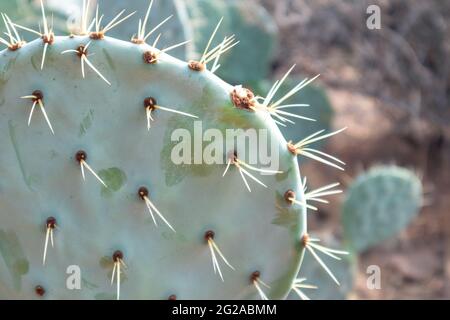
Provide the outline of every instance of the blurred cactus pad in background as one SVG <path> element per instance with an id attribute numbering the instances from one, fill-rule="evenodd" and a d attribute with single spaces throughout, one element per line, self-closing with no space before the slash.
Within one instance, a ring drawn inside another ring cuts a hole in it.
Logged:
<path id="1" fill-rule="evenodd" d="M 66 0 L 62 1 L 54 0 L 49 0 L 45 2 L 49 9 L 49 19 L 53 19 L 54 31 L 60 34 L 69 34 L 69 28 L 74 25 L 81 14 L 81 8 L 82 0 Z M 35 28 L 37 23 L 41 17 L 41 11 L 40 2 L 35 0 L 0 0 L 0 7 L 2 12 L 7 14 L 16 23 L 29 27 Z M 22 35 L 25 40 L 32 40 L 35 38 L 33 34 L 25 33 Z"/>
<path id="2" fill-rule="evenodd" d="M 343 213 L 343 221 L 345 237 L 353 249 L 359 252 L 367 249 L 396 234 L 406 228 L 419 212 L 423 204 L 423 193 L 421 181 L 414 173 L 406 169 L 392 166 L 393 167 L 375 167 L 365 174 L 358 177 L 347 191 L 347 196 L 342 209 Z"/>
<path id="3" fill-rule="evenodd" d="M 359 255 L 404 231 L 419 213 L 423 205 L 423 188 L 420 178 L 413 172 L 407 169 L 395 166 L 376 166 L 358 176 L 350 185 L 345 195 L 341 211 L 342 221 L 342 228 L 344 232 L 344 241 L 351 254 L 340 261 L 327 261 L 341 280 L 341 286 L 338 287 L 331 285 L 324 272 L 315 264 L 305 259 L 301 267 L 300 274 L 307 278 L 314 279 L 318 289 L 312 291 L 309 296 L 313 299 L 345 299 L 349 297 L 356 281 L 357 264 Z M 333 246 L 341 246 L 337 240 L 329 236 L 325 240 Z M 295 298 L 295 294 L 291 293 L 290 298 Z"/>
<path id="4" fill-rule="evenodd" d="M 335 179 L 344 171 L 345 163 L 328 150 L 328 139 L 339 140 L 346 126 L 336 128 L 337 111 L 326 89 L 317 78 L 301 68 L 278 66 L 283 50 L 279 24 L 259 1 L 215 0 L 53 1 L 0 0 L 2 29 L 0 59 L 0 193 L 0 298 L 5 299 L 328 299 L 347 299 L 354 288 L 359 256 L 369 249 L 402 232 L 418 214 L 424 202 L 422 181 L 411 171 L 397 166 L 375 167 L 355 178 L 345 191 Z M 315 231 L 307 221 L 325 206 L 336 208 L 342 218 L 336 233 Z M 181 133 L 194 137 L 200 124 L 203 131 L 214 130 L 208 141 L 223 137 L 226 147 L 212 153 L 210 145 L 190 146 L 180 151 Z M 246 139 L 246 130 L 265 131 L 271 145 L 235 144 L 235 140 Z M 253 163 L 250 156 L 269 150 L 276 154 L 277 168 L 268 167 L 259 158 Z M 67 285 L 68 271 L 79 266 L 81 290 L 71 290 Z M 331 181 L 316 187 L 314 175 L 330 176 Z M 345 194 L 342 208 L 332 202 L 341 192 Z M 209 153 L 218 163 L 204 163 L 202 155 Z M 182 155 L 192 163 L 174 162 L 174 155 Z M 236 136 L 227 137 L 228 129 L 236 130 Z"/>

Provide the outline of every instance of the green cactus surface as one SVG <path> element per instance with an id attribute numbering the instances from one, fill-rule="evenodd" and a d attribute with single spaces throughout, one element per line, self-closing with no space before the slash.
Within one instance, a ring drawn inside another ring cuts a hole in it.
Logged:
<path id="1" fill-rule="evenodd" d="M 231 46 L 226 42 L 206 49 L 207 54 L 197 61 L 182 61 L 145 42 L 142 22 L 131 42 L 108 37 L 111 29 L 121 27 L 131 15 L 125 11 L 114 17 L 103 17 L 101 12 L 88 14 L 88 2 L 84 1 L 79 32 L 69 36 L 54 35 L 48 25 L 49 18 L 43 14 L 36 40 L 24 44 L 13 21 L 5 19 L 7 35 L 1 42 L 7 47 L 0 53 L 0 252 L 0 299 L 168 299 L 283 299 L 290 293 L 303 259 L 319 259 L 317 253 L 337 255 L 347 253 L 322 247 L 307 232 L 307 211 L 309 203 L 334 193 L 329 186 L 308 193 L 297 162 L 297 157 L 320 157 L 309 145 L 340 132 L 313 135 L 295 144 L 286 142 L 274 119 L 284 105 L 267 97 L 264 103 L 249 90 L 223 82 L 210 68 Z M 234 144 L 236 139 L 245 138 L 248 130 L 264 132 L 272 144 Z M 277 168 L 268 168 L 259 157 L 253 163 L 248 155 L 259 154 L 268 147 L 276 156 Z M 223 147 L 211 150 L 211 141 L 224 136 Z M 209 164 L 205 154 L 219 161 Z M 146 14 L 145 10 L 137 13 L 144 22 Z M 193 163 L 177 161 L 181 155 Z M 183 142 L 193 142 L 187 148 L 180 148 Z M 213 136 L 201 137 L 210 128 Z M 238 131 L 230 138 L 228 130 Z M 330 270 L 322 265 L 336 282 Z"/>
<path id="2" fill-rule="evenodd" d="M 342 216 L 345 236 L 349 246 L 358 251 L 363 251 L 373 246 L 405 229 L 418 214 L 423 203 L 423 195 L 422 184 L 417 175 L 407 169 L 393 166 L 375 167 L 358 177 L 348 190 L 347 197 L 343 205 Z"/>
<path id="3" fill-rule="evenodd" d="M 194 49 L 199 55 L 207 42 L 212 31 L 210 21 L 217 21 L 222 17 L 226 17 L 222 24 L 222 28 L 218 32 L 218 38 L 222 38 L 233 33 L 240 42 L 230 53 L 224 56 L 217 74 L 231 83 L 241 83 L 247 85 L 265 78 L 268 76 L 277 46 L 277 40 L 278 29 L 274 20 L 262 6 L 253 1 L 221 0 L 214 1 L 206 0 L 186 0 L 186 5 L 190 19 L 187 24 L 194 36 Z"/>

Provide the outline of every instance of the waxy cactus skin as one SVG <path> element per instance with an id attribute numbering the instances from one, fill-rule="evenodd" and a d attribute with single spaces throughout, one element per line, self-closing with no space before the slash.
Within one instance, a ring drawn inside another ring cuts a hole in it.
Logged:
<path id="1" fill-rule="evenodd" d="M 297 156 L 307 155 L 306 146 L 316 141 L 309 139 L 299 144 L 288 144 L 271 117 L 278 113 L 249 94 L 245 109 L 236 105 L 235 93 L 243 90 L 226 83 L 212 73 L 205 62 L 205 69 L 193 70 L 186 61 L 176 59 L 148 44 L 117 40 L 97 31 L 68 36 L 53 36 L 43 56 L 45 41 L 41 38 L 0 52 L 0 208 L 0 299 L 167 299 L 175 296 L 180 299 L 284 299 L 291 290 L 306 249 L 310 251 L 315 240 L 307 236 L 307 200 L 315 201 L 304 193 L 305 185 L 298 166 Z M 223 164 L 176 165 L 173 160 L 174 131 L 181 128 L 193 133 L 196 120 L 201 122 L 203 130 L 218 129 L 225 137 L 227 129 L 264 129 L 277 144 L 279 168 L 270 174 L 260 174 L 263 166 L 256 164 L 249 167 L 239 155 L 258 151 L 245 149 L 223 150 Z M 79 266 L 81 290 L 71 290 L 66 283 L 73 266 Z M 243 181 L 243 170 L 256 177 Z M 333 194 L 327 188 L 316 197 Z M 151 52 L 157 61 L 146 59 Z M 285 195 L 289 189 L 293 193 L 287 199 Z"/>

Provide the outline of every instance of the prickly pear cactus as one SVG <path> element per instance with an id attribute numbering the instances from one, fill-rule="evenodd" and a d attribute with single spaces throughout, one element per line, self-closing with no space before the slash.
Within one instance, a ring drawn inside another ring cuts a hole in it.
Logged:
<path id="1" fill-rule="evenodd" d="M 357 256 L 352 254 L 344 257 L 339 261 L 335 260 L 331 257 L 324 257 L 324 260 L 339 280 L 341 286 L 336 286 L 325 272 L 316 261 L 309 259 L 304 259 L 302 264 L 297 282 L 303 284 L 306 288 L 300 288 L 297 292 L 294 290 L 289 294 L 288 299 L 293 300 L 298 298 L 298 292 L 306 299 L 317 300 L 344 300 L 348 298 L 353 288 L 357 272 Z M 324 239 L 327 245 L 335 246 L 341 246 L 337 240 L 331 237 L 324 235 Z"/>
<path id="2" fill-rule="evenodd" d="M 14 22 L 27 27 L 36 28 L 37 26 L 37 22 L 41 14 L 41 9 L 38 1 L 32 0 L 0 0 L 0 11 L 8 15 Z M 68 34 L 67 27 L 70 26 L 70 21 L 79 15 L 79 9 L 81 6 L 82 0 L 66 0 L 63 2 L 59 0 L 47 0 L 47 9 L 52 12 L 52 24 L 54 31 L 60 33 L 61 35 Z M 35 39 L 34 35 L 27 33 L 29 34 L 23 34 L 23 38 L 28 41 Z"/>
<path id="3" fill-rule="evenodd" d="M 220 68 L 217 72 L 221 77 L 232 83 L 241 83 L 248 84 L 264 79 L 268 76 L 277 45 L 278 28 L 274 20 L 266 10 L 261 5 L 254 1 L 224 0 L 185 0 L 187 11 L 190 19 L 185 23 L 194 35 L 196 40 L 193 44 L 193 49 L 200 55 L 203 48 L 208 41 L 211 30 L 210 19 L 218 20 L 222 17 L 226 17 L 219 32 L 221 37 L 234 34 L 240 42 L 233 51 L 223 57 Z M 240 61 L 239 65 L 235 61 Z"/>
<path id="4" fill-rule="evenodd" d="M 302 117 L 301 125 L 292 125 L 280 126 L 281 131 L 285 137 L 289 137 L 296 140 L 322 130 L 331 130 L 334 117 L 334 111 L 326 91 L 321 87 L 317 85 L 309 85 L 285 102 L 295 104 L 295 103 L 301 101 L 303 105 L 299 115 Z M 286 94 L 298 83 L 302 81 L 300 79 L 288 78 L 283 86 L 281 86 L 279 90 L 281 94 Z M 258 92 L 266 92 L 270 87 L 270 83 L 266 80 L 258 82 L 253 88 Z M 326 141 L 319 141 L 316 147 L 322 147 Z"/>
<path id="5" fill-rule="evenodd" d="M 152 7 L 149 15 L 147 31 L 149 32 L 156 28 L 154 32 L 157 36 L 161 31 L 163 35 L 160 40 L 159 47 L 168 47 L 174 44 L 178 43 L 191 36 L 191 30 L 188 23 L 189 19 L 185 5 L 184 0 L 157 0 L 152 2 Z M 110 0 L 106 1 L 98 1 L 100 10 L 106 16 L 113 16 L 122 10 L 126 10 L 130 12 L 134 11 L 144 13 L 148 10 L 150 0 L 135 0 L 131 1 Z M 142 19 L 141 15 L 134 15 L 127 24 L 119 28 L 114 29 L 109 35 L 118 39 L 127 41 L 136 35 L 136 26 L 141 18 Z M 171 55 L 180 59 L 186 59 L 188 49 L 191 44 L 181 47 L 171 52 Z M 164 28 L 157 28 L 163 26 Z"/>
<path id="6" fill-rule="evenodd" d="M 42 31 L 31 30 L 16 24 L 5 16 L 7 37 L 0 40 L 7 48 L 0 52 L 0 220 L 0 298 L 41 299 L 275 299 L 285 298 L 293 287 L 303 258 L 314 258 L 334 280 L 339 282 L 320 257 L 323 253 L 332 257 L 347 253 L 324 247 L 307 233 L 307 210 L 316 210 L 314 202 L 323 202 L 323 197 L 337 193 L 336 183 L 310 192 L 299 172 L 297 157 L 310 157 L 340 169 L 343 163 L 314 149 L 315 143 L 339 132 L 325 133 L 319 132 L 296 143 L 285 140 L 276 124 L 285 123 L 291 113 L 281 113 L 288 95 L 280 97 L 276 92 L 285 79 L 277 82 L 265 98 L 255 96 L 247 89 L 229 85 L 214 75 L 220 56 L 235 44 L 229 36 L 216 47 L 208 45 L 200 60 L 184 62 L 173 58 L 152 39 L 154 47 L 145 42 L 145 11 L 134 39 L 127 42 L 108 37 L 108 32 L 126 21 L 130 15 L 123 12 L 110 21 L 96 11 L 92 23 L 88 19 L 88 3 L 84 2 L 79 35 L 54 36 L 43 8 Z M 227 144 L 245 136 L 250 129 L 265 133 L 271 142 L 274 167 L 269 167 L 258 157 L 253 163 L 246 155 L 260 154 L 267 144 Z M 35 32 L 38 39 L 24 44 L 20 33 Z M 292 89 L 292 95 L 304 87 L 303 83 Z M 243 128 L 230 138 L 227 132 Z"/>
<path id="7" fill-rule="evenodd" d="M 376 167 L 357 178 L 348 191 L 343 207 L 342 212 L 344 231 L 348 245 L 357 251 L 363 251 L 396 234 L 405 228 L 417 216 L 423 203 L 423 195 L 422 184 L 417 175 L 407 169 L 394 166 Z"/>

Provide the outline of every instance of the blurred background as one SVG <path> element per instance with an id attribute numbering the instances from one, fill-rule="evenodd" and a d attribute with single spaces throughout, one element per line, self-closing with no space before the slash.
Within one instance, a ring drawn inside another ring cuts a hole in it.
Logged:
<path id="1" fill-rule="evenodd" d="M 232 84 L 242 84 L 261 95 L 266 95 L 273 82 L 281 77 L 295 63 L 296 67 L 282 90 L 287 91 L 305 78 L 321 74 L 319 79 L 292 99 L 297 103 L 307 103 L 312 106 L 298 111 L 301 115 L 314 118 L 317 122 L 297 121 L 297 125 L 281 129 L 288 139 L 299 140 L 322 129 L 330 130 L 348 127 L 346 131 L 320 146 L 321 150 L 336 156 L 347 164 L 345 173 L 312 161 L 301 161 L 301 172 L 307 177 L 310 190 L 335 182 L 341 183 L 344 192 L 330 199 L 330 204 L 320 204 L 318 212 L 310 215 L 310 228 L 333 246 L 343 247 L 352 252 L 349 258 L 339 262 L 327 261 L 342 283 L 339 288 L 313 263 L 305 262 L 299 274 L 320 288 L 306 292 L 313 299 L 450 299 L 450 1 L 432 0 L 372 0 L 155 0 L 150 23 L 154 26 L 170 15 L 175 15 L 163 28 L 162 47 L 195 38 L 186 48 L 181 48 L 173 54 L 182 59 L 195 58 L 204 46 L 219 19 L 225 17 L 217 42 L 226 35 L 235 34 L 241 43 L 224 57 L 219 75 Z M 109 34 L 129 41 L 149 4 L 149 0 L 99 0 L 100 9 L 108 22 L 122 9 L 138 12 L 134 17 Z M 47 16 L 53 15 L 54 31 L 61 36 L 77 30 L 83 0 L 46 0 Z M 39 0 L 0 0 L 0 10 L 18 24 L 36 29 L 41 18 Z M 26 40 L 33 40 L 34 34 L 20 31 Z M 90 4 L 93 9 L 97 2 L 92 0 Z"/>

